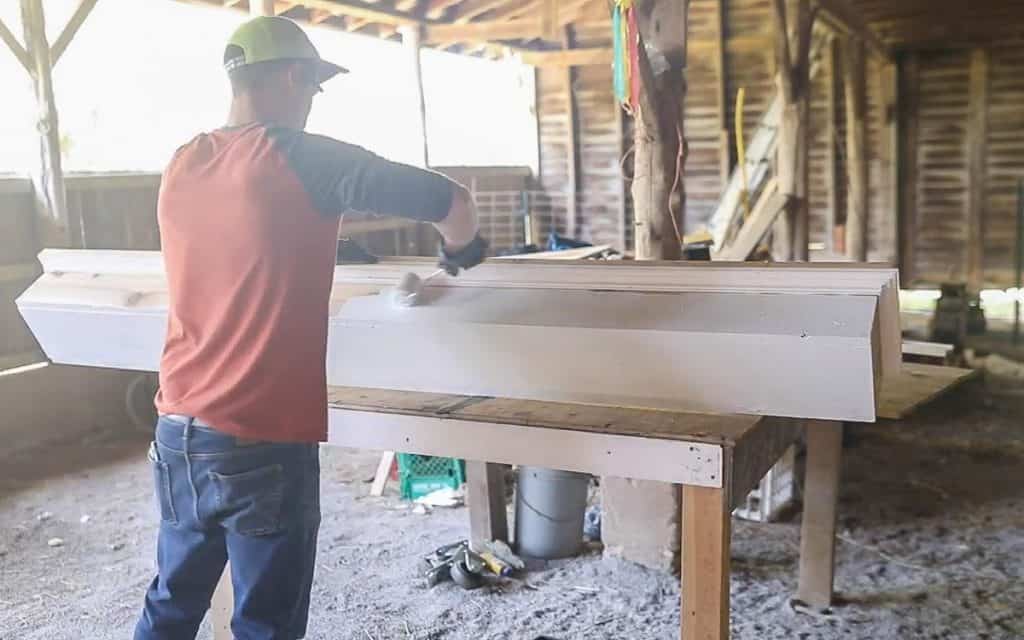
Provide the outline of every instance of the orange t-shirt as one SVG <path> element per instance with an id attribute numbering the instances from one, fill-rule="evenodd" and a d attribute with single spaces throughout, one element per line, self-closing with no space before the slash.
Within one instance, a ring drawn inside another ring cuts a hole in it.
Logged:
<path id="1" fill-rule="evenodd" d="M 164 174 L 158 204 L 158 221 L 170 295 L 167 334 L 160 369 L 160 389 L 155 402 L 160 413 L 191 415 L 226 433 L 256 439 L 291 442 L 314 442 L 326 439 L 327 409 L 325 368 L 329 299 L 336 253 L 340 214 L 350 209 L 434 221 L 443 220 L 451 206 L 452 184 L 440 174 L 386 161 L 358 147 L 295 130 L 253 124 L 201 134 L 178 151 Z"/>

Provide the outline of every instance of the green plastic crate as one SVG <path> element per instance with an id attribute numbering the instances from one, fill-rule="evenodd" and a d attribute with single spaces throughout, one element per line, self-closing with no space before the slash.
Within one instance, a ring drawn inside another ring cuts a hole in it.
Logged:
<path id="1" fill-rule="evenodd" d="M 440 489 L 447 488 L 458 489 L 465 481 L 465 466 L 463 460 L 453 458 L 429 456 L 424 455 L 397 453 L 401 497 L 410 500 L 414 500 Z"/>

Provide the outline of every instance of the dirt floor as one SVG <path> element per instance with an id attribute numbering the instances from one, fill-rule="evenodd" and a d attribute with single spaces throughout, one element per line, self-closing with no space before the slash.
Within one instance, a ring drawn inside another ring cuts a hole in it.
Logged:
<path id="1" fill-rule="evenodd" d="M 799 541 L 799 512 L 780 524 L 733 523 L 732 637 L 743 639 L 1024 638 L 1024 383 L 975 383 L 904 422 L 849 428 L 842 489 L 837 585 L 840 603 L 828 614 L 810 614 L 792 609 Z M 430 549 L 468 535 L 467 512 L 462 508 L 417 515 L 393 494 L 379 499 L 366 497 L 377 456 L 371 452 L 324 449 L 323 522 L 309 639 L 531 639 L 542 634 L 558 639 L 669 639 L 678 637 L 678 581 L 621 561 L 603 560 L 597 551 L 529 573 L 524 579 L 468 593 L 449 584 L 428 591 L 414 576 L 418 558 Z M 155 517 L 143 437 L 124 434 L 98 437 L 0 463 L 0 640 L 123 639 L 129 637 L 153 568 Z"/>

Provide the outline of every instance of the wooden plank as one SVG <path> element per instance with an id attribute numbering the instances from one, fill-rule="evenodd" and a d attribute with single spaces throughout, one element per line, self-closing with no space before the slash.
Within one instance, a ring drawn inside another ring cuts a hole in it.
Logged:
<path id="1" fill-rule="evenodd" d="M 989 55 L 986 49 L 976 49 L 971 52 L 969 78 L 969 119 L 967 125 L 968 194 L 966 201 L 967 255 L 966 261 L 968 290 L 979 293 L 984 285 L 984 237 L 986 198 L 986 174 L 989 109 Z"/>
<path id="2" fill-rule="evenodd" d="M 749 217 L 741 228 L 735 239 L 721 251 L 714 254 L 714 259 L 722 261 L 744 261 L 752 254 L 779 216 L 785 209 L 787 197 L 778 192 L 776 180 L 772 178 L 760 195 Z"/>
<path id="3" fill-rule="evenodd" d="M 480 421 L 466 418 L 409 413 L 390 413 L 331 405 L 328 412 L 329 422 L 328 444 L 346 447 L 401 450 L 416 454 L 456 457 L 468 460 L 487 460 L 493 463 L 521 464 L 586 473 L 716 487 L 722 486 L 722 446 L 686 440 L 670 441 L 648 437 L 620 435 L 588 431 L 507 424 L 490 420 Z"/>
<path id="4" fill-rule="evenodd" d="M 482 288 L 490 290 L 526 290 L 654 292 L 695 292 L 859 296 L 878 298 L 882 346 L 881 360 L 883 376 L 897 373 L 901 364 L 899 323 L 898 288 L 894 270 L 877 265 L 821 264 L 750 264 L 719 262 L 681 262 L 521 260 L 491 260 L 456 278 L 439 278 L 428 289 L 439 294 Z M 88 306 L 113 304 L 139 311 L 141 318 L 152 318 L 154 328 L 161 323 L 159 315 L 166 306 L 166 284 L 159 252 L 48 251 L 39 255 L 47 273 L 18 301 L 24 312 L 56 310 L 48 305 Z M 369 294 L 394 285 L 404 273 L 413 272 L 423 277 L 436 270 L 436 262 L 430 259 L 398 259 L 386 259 L 375 265 L 339 265 L 336 269 L 332 308 L 337 309 L 348 297 Z M 159 343 L 151 346 L 158 359 Z M 80 341 L 75 344 L 103 349 Z M 64 334 L 58 331 L 53 337 L 57 340 Z"/>
<path id="5" fill-rule="evenodd" d="M 25 70 L 31 72 L 32 64 L 28 53 L 2 20 L 0 20 L 0 41 L 4 42 L 10 51 Z"/>
<path id="6" fill-rule="evenodd" d="M 357 0 L 302 0 L 302 5 L 310 9 L 324 10 L 337 15 L 367 20 L 371 22 L 395 26 L 410 25 L 415 26 L 421 22 L 417 17 L 392 10 L 382 6 Z"/>
<path id="7" fill-rule="evenodd" d="M 388 295 L 350 298 L 330 321 L 328 380 L 334 384 L 474 395 L 503 395 L 516 398 L 686 410 L 873 421 L 875 411 L 875 381 L 881 366 L 873 354 L 879 346 L 874 338 L 876 301 L 866 296 L 837 297 L 687 293 L 668 295 L 613 292 L 427 289 L 420 294 L 421 305 L 396 311 Z M 688 364 L 718 357 L 731 363 L 730 375 L 714 379 L 694 373 Z M 643 367 L 644 375 L 635 381 L 624 375 L 631 354 Z M 408 361 L 441 363 L 433 371 L 402 365 Z M 829 385 L 822 385 L 818 367 L 826 367 L 832 377 Z M 487 357 L 475 357 L 481 344 L 488 344 Z M 816 388 L 816 393 L 792 393 L 790 389 Z M 785 378 L 773 374 L 776 368 L 790 372 Z"/>
<path id="8" fill-rule="evenodd" d="M 896 420 L 904 418 L 917 408 L 931 401 L 966 381 L 980 375 L 980 371 L 976 370 L 919 363 L 904 363 L 901 374 L 894 378 L 884 380 L 879 396 L 878 417 Z"/>
<path id="9" fill-rule="evenodd" d="M 728 111 L 729 101 L 727 85 L 726 46 L 727 37 L 726 0 L 715 0 L 714 6 L 716 34 L 716 45 L 714 57 L 715 67 L 716 88 L 715 92 L 719 133 L 719 169 L 720 189 L 723 193 L 730 180 L 731 168 L 730 137 L 729 132 Z M 691 48 L 688 41 L 687 48 Z"/>
<path id="10" fill-rule="evenodd" d="M 920 88 L 920 70 L 918 53 L 908 52 L 904 57 L 899 69 L 899 88 L 898 99 L 901 137 L 899 165 L 900 200 L 897 215 L 899 222 L 899 259 L 900 273 L 903 281 L 909 283 L 914 282 L 915 246 L 917 238 L 917 221 L 918 209 L 917 198 L 919 185 L 918 168 L 919 121 L 918 112 L 918 96 Z"/>
<path id="11" fill-rule="evenodd" d="M 348 237 L 354 235 L 369 233 L 380 231 L 395 231 L 405 229 L 410 229 L 415 227 L 420 223 L 412 220 L 387 217 L 389 218 L 369 218 L 351 221 L 343 221 L 339 228 L 339 237 Z"/>
<path id="12" fill-rule="evenodd" d="M 681 583 L 681 640 L 727 640 L 729 635 L 730 570 L 731 522 L 729 488 L 713 489 L 685 485 L 682 489 L 682 560 Z"/>
<path id="13" fill-rule="evenodd" d="M 846 256 L 861 263 L 867 260 L 868 206 L 868 161 L 866 112 L 867 106 L 865 51 L 862 40 L 854 39 L 843 42 L 844 60 L 844 77 L 847 138 L 846 142 L 848 181 L 848 198 L 846 228 Z"/>
<path id="14" fill-rule="evenodd" d="M 746 415 L 706 414 L 681 411 L 667 411 L 616 406 L 550 402 L 505 398 L 414 392 L 356 387 L 331 386 L 329 390 L 329 403 L 331 407 L 369 412 L 465 419 L 480 422 L 589 432 L 603 434 L 656 438 L 669 441 L 698 442 L 732 447 L 750 437 L 751 430 L 762 422 L 763 418 Z"/>
<path id="15" fill-rule="evenodd" d="M 954 348 L 953 344 L 948 344 L 932 342 L 908 340 L 904 340 L 902 344 L 902 352 L 904 356 L 909 355 L 926 357 L 941 360 L 945 360 L 952 352 Z"/>
<path id="16" fill-rule="evenodd" d="M 804 485 L 804 503 L 801 527 L 801 541 L 798 588 L 796 598 L 815 610 L 824 610 L 830 607 L 833 593 L 835 537 L 841 463 L 843 426 L 841 422 L 812 420 L 807 422 L 806 432 L 807 446 L 806 475 Z"/>
<path id="17" fill-rule="evenodd" d="M 50 51 L 51 65 L 55 66 L 70 43 L 96 4 L 98 0 L 80 0 L 78 7 L 52 46 Z"/>
<path id="18" fill-rule="evenodd" d="M 483 549 L 482 544 L 493 540 L 509 541 L 505 490 L 504 465 L 468 460 L 466 464 L 467 480 L 467 497 L 470 515 L 470 541 L 472 549 Z"/>
<path id="19" fill-rule="evenodd" d="M 389 478 L 392 467 L 395 461 L 396 455 L 395 451 L 384 451 L 381 456 L 370 491 L 370 495 L 378 497 L 383 495 L 384 490 Z"/>
<path id="20" fill-rule="evenodd" d="M 437 44 L 447 42 L 454 42 L 531 39 L 539 37 L 543 34 L 543 23 L 538 19 L 522 19 L 518 20 L 500 20 L 468 23 L 462 24 L 432 24 L 425 27 L 423 40 L 425 44 Z"/>

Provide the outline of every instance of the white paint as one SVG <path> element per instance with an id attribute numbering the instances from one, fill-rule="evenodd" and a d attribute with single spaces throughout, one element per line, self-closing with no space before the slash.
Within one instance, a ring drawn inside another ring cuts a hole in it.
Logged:
<path id="1" fill-rule="evenodd" d="M 716 488 L 722 487 L 723 468 L 721 447 L 717 445 L 634 436 L 615 435 L 541 427 L 531 427 L 458 419 L 383 413 L 350 409 L 330 408 L 328 444 L 363 449 L 392 450 L 510 464 L 521 464 L 607 476 L 638 478 Z"/>
<path id="2" fill-rule="evenodd" d="M 438 279 L 423 289 L 421 305 L 397 310 L 387 297 L 372 293 L 410 270 L 425 275 L 437 267 L 429 260 L 396 260 L 380 265 L 338 267 L 331 309 L 328 367 L 329 384 L 684 410 L 860 421 L 874 420 L 876 391 L 886 351 L 886 315 L 875 321 L 879 302 L 896 305 L 891 270 L 876 268 L 731 267 L 681 268 L 674 265 L 590 266 L 597 263 L 497 262 L 483 265 L 462 277 Z M 47 272 L 20 297 L 17 305 L 53 362 L 145 370 L 157 369 L 166 327 L 167 292 L 158 252 L 46 251 L 42 259 Z M 720 291 L 708 292 L 709 282 L 718 283 Z"/>

